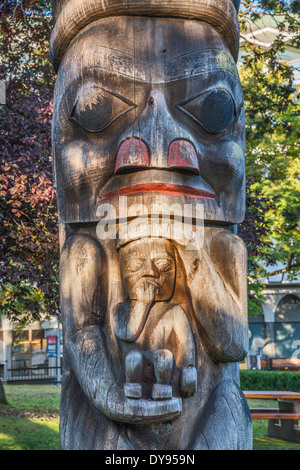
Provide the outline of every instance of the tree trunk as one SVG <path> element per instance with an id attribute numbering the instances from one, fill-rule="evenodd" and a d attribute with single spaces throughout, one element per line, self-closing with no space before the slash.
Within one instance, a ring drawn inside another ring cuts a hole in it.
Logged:
<path id="1" fill-rule="evenodd" d="M 5 393 L 4 387 L 1 380 L 0 381 L 0 404 L 8 404 L 7 399 Z"/>

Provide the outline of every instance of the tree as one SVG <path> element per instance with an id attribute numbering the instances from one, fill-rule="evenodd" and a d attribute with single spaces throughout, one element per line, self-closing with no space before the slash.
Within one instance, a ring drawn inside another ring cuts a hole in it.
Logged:
<path id="1" fill-rule="evenodd" d="M 51 27 L 50 2 L 40 1 L 5 1 L 0 4 L 1 21 L 0 38 L 0 49 L 2 53 L 0 65 L 0 77 L 6 81 L 7 102 L 0 110 L 0 277 L 2 281 L 0 291 L 0 312 L 7 315 L 13 320 L 20 320 L 24 323 L 39 318 L 43 314 L 56 314 L 58 310 L 58 237 L 55 193 L 52 182 L 51 129 L 52 101 L 54 74 L 49 59 L 49 39 Z"/>
<path id="2" fill-rule="evenodd" d="M 299 6 L 299 1 L 266 1 L 258 2 L 244 1 L 241 16 L 242 30 L 249 27 L 249 19 L 253 22 L 259 21 L 263 15 L 270 15 L 276 23 L 279 34 L 269 49 L 263 49 L 252 43 L 246 44 L 247 55 L 240 71 L 244 92 L 246 112 L 246 171 L 248 183 L 247 216 L 245 222 L 240 228 L 240 232 L 247 244 L 249 252 L 249 287 L 253 294 L 250 298 L 249 307 L 250 314 L 256 314 L 260 311 L 259 306 L 264 300 L 262 293 L 263 285 L 260 279 L 281 272 L 286 272 L 291 280 L 300 272 L 299 220 L 300 216 L 299 205 L 300 187 L 298 178 L 300 166 L 299 161 L 300 107 L 294 99 L 295 91 L 293 83 L 294 73 L 293 68 L 279 59 L 279 55 L 285 48 L 285 33 L 293 34 L 293 41 L 296 46 L 300 46 L 300 35 Z M 286 267 L 279 270 L 275 267 L 279 261 Z M 274 265 L 272 272 L 267 273 L 266 267 Z M 251 240 L 251 236 L 257 236 L 256 240 Z"/>

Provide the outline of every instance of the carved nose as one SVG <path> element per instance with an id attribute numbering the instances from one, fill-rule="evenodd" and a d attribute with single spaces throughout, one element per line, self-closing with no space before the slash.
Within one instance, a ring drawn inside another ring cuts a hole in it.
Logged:
<path id="1" fill-rule="evenodd" d="M 168 159 L 168 168 L 172 169 L 187 170 L 191 171 L 198 175 L 200 174 L 198 158 L 194 146 L 186 140 L 176 140 L 170 145 Z"/>
<path id="2" fill-rule="evenodd" d="M 120 147 L 117 156 L 115 168 L 115 174 L 120 173 L 121 170 L 128 169 L 140 168 L 149 167 L 149 157 L 148 150 L 145 144 L 140 140 L 134 138 L 130 138 L 125 141 Z"/>
<path id="3" fill-rule="evenodd" d="M 148 277 L 152 278 L 156 278 L 159 277 L 159 273 L 155 265 L 152 261 L 153 260 L 148 260 L 144 266 L 145 273 L 143 276 L 144 278 Z"/>

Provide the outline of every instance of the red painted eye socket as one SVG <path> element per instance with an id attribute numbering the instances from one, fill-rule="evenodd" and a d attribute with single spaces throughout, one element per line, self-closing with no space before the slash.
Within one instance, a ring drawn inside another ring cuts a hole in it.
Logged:
<path id="1" fill-rule="evenodd" d="M 148 150 L 145 144 L 141 140 L 130 138 L 124 142 L 119 149 L 117 156 L 115 168 L 115 174 L 117 174 L 120 170 L 128 168 L 138 168 L 149 167 L 149 157 Z"/>
<path id="2" fill-rule="evenodd" d="M 183 140 L 176 140 L 170 145 L 168 159 L 168 168 L 194 171 L 193 172 L 198 175 L 200 174 L 198 158 L 194 146 L 190 142 Z"/>

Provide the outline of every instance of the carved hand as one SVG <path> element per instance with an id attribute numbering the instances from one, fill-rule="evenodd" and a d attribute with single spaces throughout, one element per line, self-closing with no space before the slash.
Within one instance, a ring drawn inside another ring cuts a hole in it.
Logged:
<path id="1" fill-rule="evenodd" d="M 101 306 L 99 299 L 99 286 L 100 268 L 102 260 L 100 244 L 90 236 L 80 235 L 69 237 L 61 253 L 61 273 L 67 272 L 68 276 L 62 276 L 61 291 L 64 314 L 64 333 L 66 362 L 70 363 L 71 367 L 85 394 L 97 409 L 112 420 L 129 423 L 144 422 L 157 422 L 171 420 L 178 416 L 181 411 L 178 406 L 173 409 L 164 406 L 164 401 L 159 408 L 151 402 L 142 402 L 139 411 L 127 401 L 124 394 L 124 380 L 122 367 L 114 367 L 115 358 L 112 353 L 112 347 L 107 336 L 99 326 L 100 318 L 95 316 L 96 306 Z M 140 321 L 139 325 L 143 325 L 143 321 L 147 316 L 148 309 L 145 303 L 139 302 L 132 302 L 137 308 L 130 311 L 131 323 L 134 324 L 137 317 Z M 139 329 L 134 330 L 138 333 Z"/>
<path id="2" fill-rule="evenodd" d="M 118 305 L 114 318 L 114 332 L 117 338 L 129 342 L 133 342 L 137 340 L 143 329 L 145 324 L 152 304 L 153 304 L 158 288 L 155 282 L 152 278 L 149 277 L 140 279 L 136 284 L 135 287 L 136 300 L 131 300 L 129 302 Z"/>
<path id="3" fill-rule="evenodd" d="M 176 401 L 171 408 L 163 401 L 159 403 L 147 400 L 139 400 L 140 407 L 125 398 L 124 393 L 124 386 L 119 384 L 118 379 L 115 375 L 111 363 L 111 357 L 106 346 L 105 336 L 97 326 L 91 326 L 83 329 L 73 336 L 68 343 L 68 351 L 74 371 L 79 382 L 86 395 L 96 408 L 112 420 L 127 423 L 160 422 L 176 418 L 182 411 Z"/>

